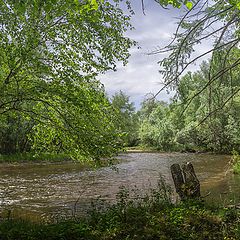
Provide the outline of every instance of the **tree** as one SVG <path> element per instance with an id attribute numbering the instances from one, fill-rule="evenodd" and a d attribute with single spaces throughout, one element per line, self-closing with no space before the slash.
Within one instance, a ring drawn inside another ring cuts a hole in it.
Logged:
<path id="1" fill-rule="evenodd" d="M 151 99 L 143 102 L 142 107 L 140 111 L 141 123 L 139 131 L 139 134 L 142 144 L 148 146 L 156 148 L 165 151 L 174 150 L 175 146 L 174 139 L 175 132 L 175 128 L 172 123 L 170 116 L 171 112 L 169 106 L 166 102 L 160 101 L 154 101 Z"/>
<path id="2" fill-rule="evenodd" d="M 222 54 L 221 58 L 223 62 L 222 66 L 216 71 L 211 71 L 212 67 L 210 62 L 210 66 L 208 74 L 208 81 L 202 89 L 199 89 L 199 94 L 208 86 L 221 79 L 222 75 L 226 73 L 231 73 L 231 70 L 237 67 L 240 62 L 240 58 L 235 58 L 235 61 L 231 61 L 232 54 L 239 43 L 239 26 L 240 16 L 239 12 L 240 6 L 239 1 L 235 0 L 227 1 L 213 0 L 215 1 L 202 0 L 194 1 L 193 5 L 180 20 L 175 34 L 173 39 L 169 45 L 162 49 L 159 49 L 152 54 L 164 53 L 168 52 L 169 56 L 160 61 L 161 71 L 165 80 L 165 87 L 171 87 L 176 89 L 179 85 L 179 81 L 182 74 L 186 71 L 187 67 L 208 54 L 217 55 L 220 49 Z M 199 55 L 193 55 L 196 45 L 213 38 L 213 46 L 211 50 L 201 52 Z M 239 90 L 238 90 L 232 94 L 237 94 Z"/>
<path id="3" fill-rule="evenodd" d="M 134 103 L 130 101 L 129 96 L 127 96 L 124 92 L 120 91 L 117 93 L 115 93 L 111 99 L 112 105 L 117 112 L 117 118 L 115 124 L 115 125 L 119 132 L 122 134 L 122 138 L 125 146 L 134 146 L 137 144 L 138 140 L 138 129 L 139 125 L 138 121 L 138 117 L 135 111 Z"/>
<path id="4" fill-rule="evenodd" d="M 30 132 L 31 132 L 34 125 L 34 121 L 32 120 L 27 120 L 21 116 L 22 115 L 17 112 L 6 114 L 0 116 L 0 153 L 5 154 L 21 152 L 29 151 L 30 149 L 30 141 L 28 137 L 27 137 Z"/>
<path id="5" fill-rule="evenodd" d="M 177 135 L 177 140 L 184 142 L 191 142 L 195 145 L 201 145 L 211 150 L 220 151 L 230 151 L 234 148 L 240 148 L 237 144 L 239 124 L 239 114 L 235 111 L 238 105 L 239 93 L 240 92 L 239 71 L 240 56 L 238 47 L 239 41 L 240 4 L 238 0 L 224 1 L 215 0 L 215 1 L 201 0 L 195 2 L 180 20 L 173 40 L 165 48 L 157 50 L 153 54 L 168 52 L 169 56 L 160 61 L 161 71 L 165 80 L 165 86 L 162 88 L 168 87 L 176 89 L 178 101 L 183 104 L 181 116 L 188 116 L 183 127 Z M 211 54 L 211 59 L 209 63 L 196 74 L 181 78 L 182 75 L 190 65 L 208 54 Z M 198 55 L 194 54 L 196 45 L 200 44 L 208 39 L 213 39 L 213 48 L 207 51 L 203 51 Z"/>
<path id="6" fill-rule="evenodd" d="M 182 144 L 188 143 L 193 146 L 201 146 L 205 149 L 220 152 L 229 152 L 234 148 L 239 149 L 236 139 L 238 139 L 239 120 L 239 112 L 237 111 L 239 104 L 239 94 L 232 95 L 235 90 L 239 88 L 239 67 L 231 71 L 231 74 L 223 74 L 218 82 L 214 82 L 209 86 L 204 88 L 208 82 L 209 67 L 211 66 L 211 72 L 218 71 L 222 64 L 220 55 L 225 55 L 220 53 L 218 57 L 216 55 L 208 62 L 204 62 L 201 66 L 201 70 L 194 73 L 189 73 L 182 78 L 179 84 L 178 91 L 178 95 L 175 100 L 178 104 L 177 108 L 180 108 L 180 115 L 183 120 L 184 118 L 184 123 L 177 135 L 177 141 Z M 235 55 L 240 50 L 235 49 Z M 198 89 L 203 89 L 200 94 Z M 233 55 L 231 60 L 234 61 Z"/>
<path id="7" fill-rule="evenodd" d="M 111 155 L 118 150 L 118 144 L 115 139 L 117 134 L 112 123 L 113 114 L 110 104 L 105 95 L 103 87 L 96 79 L 97 75 L 111 69 L 114 70 L 116 66 L 116 61 L 121 61 L 126 65 L 129 54 L 128 49 L 135 43 L 123 35 L 131 26 L 129 22 L 130 16 L 124 14 L 117 1 L 113 4 L 108 1 L 58 1 L 54 0 L 44 1 L 40 0 L 32 1 L 24 1 L 2 0 L 0 4 L 0 21 L 1 25 L 0 32 L 0 118 L 2 122 L 6 115 L 13 119 L 17 113 L 23 121 L 35 122 L 28 135 L 32 142 L 33 149 L 41 151 L 63 151 L 77 158 L 83 156 L 97 158 Z"/>
<path id="8" fill-rule="evenodd" d="M 233 149 L 240 150 L 239 140 L 240 133 L 239 129 L 240 125 L 240 113 L 239 109 L 240 103 L 240 94 L 231 95 L 239 88 L 239 67 L 232 69 L 231 74 L 222 74 L 221 79 L 207 86 L 210 67 L 212 72 L 217 72 L 222 66 L 223 62 L 221 57 L 225 54 L 220 52 L 209 60 L 202 63 L 199 70 L 193 73 L 189 72 L 180 79 L 176 95 L 170 104 L 161 104 L 151 97 L 149 102 L 144 102 L 141 112 L 141 125 L 139 134 L 142 143 L 163 150 L 204 151 L 211 151 L 229 153 Z M 231 56 L 231 61 L 235 61 L 235 59 L 240 52 L 236 47 Z M 201 93 L 198 92 L 201 88 Z"/>

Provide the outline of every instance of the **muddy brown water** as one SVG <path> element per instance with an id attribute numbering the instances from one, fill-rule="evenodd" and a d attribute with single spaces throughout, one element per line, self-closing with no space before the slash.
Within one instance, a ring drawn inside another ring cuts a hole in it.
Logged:
<path id="1" fill-rule="evenodd" d="M 88 208 L 91 201 L 98 198 L 106 199 L 108 201 L 114 201 L 116 195 L 119 191 L 119 186 L 125 186 L 130 189 L 137 188 L 145 190 L 156 186 L 160 174 L 164 176 L 168 184 L 173 184 L 170 173 L 170 166 L 174 163 L 181 163 L 189 161 L 193 163 L 196 173 L 201 183 L 201 189 L 202 195 L 210 194 L 205 200 L 216 202 L 223 204 L 236 203 L 240 202 L 239 183 L 240 185 L 240 176 L 232 174 L 229 170 L 229 166 L 230 156 L 225 155 L 203 154 L 163 153 L 126 153 L 119 156 L 122 162 L 113 167 L 104 167 L 97 170 L 83 170 L 81 164 L 73 163 L 49 164 L 50 163 L 37 164 L 0 164 L 0 204 L 2 210 L 12 209 L 20 215 L 46 219 L 50 217 L 69 216 Z"/>

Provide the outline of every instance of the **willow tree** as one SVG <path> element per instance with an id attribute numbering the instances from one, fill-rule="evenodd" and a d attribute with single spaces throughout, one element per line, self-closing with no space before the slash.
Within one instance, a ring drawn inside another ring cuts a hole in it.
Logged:
<path id="1" fill-rule="evenodd" d="M 123 13 L 119 6 L 119 2 L 97 1 L 51 0 L 46 1 L 40 0 L 30 1 L 0 0 L 0 122 L 1 126 L 9 123 L 8 119 L 20 119 L 19 126 L 31 122 L 26 134 L 31 148 L 37 151 L 60 152 L 65 152 L 76 158 L 83 156 L 95 158 L 111 155 L 119 149 L 112 119 L 114 115 L 111 107 L 105 95 L 104 88 L 96 79 L 97 75 L 111 69 L 115 70 L 117 61 L 122 61 L 125 65 L 129 56 L 128 49 L 135 43 L 123 35 L 131 26 L 129 22 L 130 16 Z M 5 137 L 0 131 L 0 140 Z"/>

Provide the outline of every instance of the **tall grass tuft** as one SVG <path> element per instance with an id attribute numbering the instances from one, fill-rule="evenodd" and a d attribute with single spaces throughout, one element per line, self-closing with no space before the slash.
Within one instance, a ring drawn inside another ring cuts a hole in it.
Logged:
<path id="1" fill-rule="evenodd" d="M 236 174 L 240 174 L 240 156 L 238 152 L 234 150 L 232 152 L 232 159 L 233 173 Z"/>

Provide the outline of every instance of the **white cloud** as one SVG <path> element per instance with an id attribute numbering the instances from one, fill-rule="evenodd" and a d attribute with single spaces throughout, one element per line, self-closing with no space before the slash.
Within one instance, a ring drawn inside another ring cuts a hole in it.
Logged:
<path id="1" fill-rule="evenodd" d="M 132 20 L 135 30 L 128 32 L 127 35 L 138 42 L 141 48 L 140 50 L 136 47 L 130 50 L 131 56 L 128 65 L 124 67 L 120 64 L 117 64 L 117 72 L 108 72 L 100 77 L 101 82 L 105 85 L 106 90 L 109 95 L 111 95 L 121 90 L 130 96 L 131 101 L 134 101 L 138 108 L 141 100 L 142 101 L 147 93 L 157 93 L 162 86 L 160 84 L 162 81 L 161 76 L 159 73 L 159 65 L 156 63 L 166 55 L 146 55 L 150 52 L 166 45 L 171 39 L 176 28 L 176 17 L 180 17 L 180 13 L 178 9 L 164 10 L 151 0 L 146 0 L 145 9 L 146 15 L 143 15 L 141 8 L 139 4 L 140 0 L 133 1 L 133 7 L 136 13 Z M 160 93 L 158 97 L 160 100 L 169 101 L 170 97 L 172 97 L 173 93 L 169 95 L 165 92 Z M 196 49 L 196 53 L 203 50 L 205 51 L 208 47 L 207 43 L 199 49 Z M 189 69 L 194 71 L 198 66 L 194 66 Z"/>

